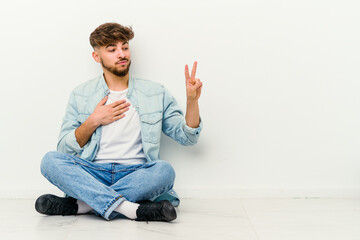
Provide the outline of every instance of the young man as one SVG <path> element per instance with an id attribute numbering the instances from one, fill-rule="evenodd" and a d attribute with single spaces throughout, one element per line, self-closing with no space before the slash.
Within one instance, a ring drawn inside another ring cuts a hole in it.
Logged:
<path id="1" fill-rule="evenodd" d="M 50 152 L 45 155 L 41 163 L 41 173 L 68 196 L 63 198 L 48 194 L 42 195 L 36 200 L 35 207 L 39 213 L 50 215 L 69 215 L 84 214 L 92 211 L 108 220 L 120 214 L 138 221 L 171 221 L 177 218 L 174 206 L 178 206 L 179 200 L 173 188 L 175 173 L 170 164 L 159 159 L 161 131 L 183 145 L 192 145 L 196 143 L 202 127 L 199 115 L 198 100 L 201 94 L 202 82 L 195 77 L 197 64 L 195 61 L 190 76 L 187 64 L 185 68 L 187 106 L 185 118 L 174 98 L 162 85 L 133 77 L 129 73 L 131 62 L 129 42 L 134 36 L 132 29 L 115 23 L 106 23 L 95 29 L 90 36 L 90 43 L 94 50 L 92 54 L 95 61 L 101 64 L 103 71 L 102 75 L 75 88 L 71 94 L 63 121 L 56 152 Z"/>

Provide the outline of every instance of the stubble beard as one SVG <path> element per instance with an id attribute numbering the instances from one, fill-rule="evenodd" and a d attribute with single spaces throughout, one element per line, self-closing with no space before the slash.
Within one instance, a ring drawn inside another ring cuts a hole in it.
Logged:
<path id="1" fill-rule="evenodd" d="M 115 67 L 113 67 L 105 65 L 102 58 L 100 58 L 102 67 L 115 75 L 121 77 L 123 77 L 127 75 L 129 71 L 131 63 L 131 60 L 125 59 L 121 59 L 120 61 L 126 60 L 130 62 L 129 63 L 125 70 L 120 70 Z"/>

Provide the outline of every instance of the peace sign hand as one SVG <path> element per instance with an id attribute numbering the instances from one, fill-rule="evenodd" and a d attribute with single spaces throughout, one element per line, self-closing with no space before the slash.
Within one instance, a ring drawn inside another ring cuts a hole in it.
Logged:
<path id="1" fill-rule="evenodd" d="M 191 76 L 189 76 L 189 72 L 188 65 L 185 65 L 185 72 L 186 86 L 187 100 L 190 101 L 198 100 L 201 94 L 202 84 L 202 83 L 199 78 L 195 78 L 196 70 L 197 66 L 197 62 L 195 61 L 192 69 Z"/>

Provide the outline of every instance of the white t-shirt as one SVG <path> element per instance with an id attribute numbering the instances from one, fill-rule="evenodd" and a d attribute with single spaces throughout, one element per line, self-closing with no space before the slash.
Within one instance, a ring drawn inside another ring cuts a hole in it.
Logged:
<path id="1" fill-rule="evenodd" d="M 125 117 L 107 125 L 103 125 L 101 133 L 100 146 L 94 161 L 98 163 L 118 163 L 127 165 L 134 164 L 141 164 L 146 162 L 146 158 L 142 147 L 140 119 L 134 107 L 130 104 L 129 110 L 124 113 Z M 119 100 L 124 99 L 129 102 L 126 96 L 128 89 L 121 91 L 113 91 L 111 89 L 105 106 Z"/>

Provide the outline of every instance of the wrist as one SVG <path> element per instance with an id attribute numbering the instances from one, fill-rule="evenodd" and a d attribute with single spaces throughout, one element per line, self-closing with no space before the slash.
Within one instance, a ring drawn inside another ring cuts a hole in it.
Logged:
<path id="1" fill-rule="evenodd" d="M 83 123 L 87 123 L 85 124 L 88 125 L 89 128 L 94 129 L 95 129 L 101 125 L 98 120 L 91 115 L 90 115 L 86 121 Z"/>
<path id="2" fill-rule="evenodd" d="M 194 98 L 193 99 L 191 98 L 187 98 L 187 104 L 197 104 L 198 102 L 198 100 Z"/>

